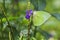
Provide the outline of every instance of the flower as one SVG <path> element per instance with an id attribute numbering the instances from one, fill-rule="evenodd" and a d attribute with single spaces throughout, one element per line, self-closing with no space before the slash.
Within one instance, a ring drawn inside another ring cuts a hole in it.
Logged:
<path id="1" fill-rule="evenodd" d="M 32 16 L 33 11 L 31 10 L 27 10 L 26 13 L 25 19 L 26 17 L 26 19 L 30 19 L 31 14 Z"/>

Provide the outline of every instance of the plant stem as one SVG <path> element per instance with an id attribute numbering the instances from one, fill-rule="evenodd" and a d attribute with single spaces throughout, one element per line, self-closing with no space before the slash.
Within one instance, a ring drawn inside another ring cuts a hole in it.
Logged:
<path id="1" fill-rule="evenodd" d="M 10 40 L 14 40 L 13 31 L 11 26 L 5 13 L 3 10 L 4 13 L 3 13 L 5 17 L 8 24 L 8 28 L 10 28 L 11 36 L 12 39 Z"/>
<path id="2" fill-rule="evenodd" d="M 23 40 L 23 35 L 21 39 L 22 40 Z"/>
<path id="3" fill-rule="evenodd" d="M 14 40 L 13 33 L 12 27 L 11 27 L 7 17 L 6 14 L 5 2 L 5 0 L 3 0 L 3 8 L 2 12 L 4 15 L 8 24 L 9 29 L 10 27 L 11 37 L 12 39 L 10 40 Z"/>
<path id="4" fill-rule="evenodd" d="M 3 29 L 2 31 L 3 26 L 2 17 L 1 19 L 1 29 L 2 37 L 3 39 Z"/>
<path id="5" fill-rule="evenodd" d="M 11 33 L 9 31 L 9 40 L 11 40 Z"/>
<path id="6" fill-rule="evenodd" d="M 30 31 L 31 27 L 33 24 L 33 14 L 32 12 L 31 22 L 29 18 L 28 22 L 29 20 L 28 31 L 28 40 L 30 40 Z"/>
<path id="7" fill-rule="evenodd" d="M 29 20 L 28 31 L 28 39 L 26 40 L 30 40 L 30 29 L 31 27 L 30 22 L 30 18 Z"/>
<path id="8" fill-rule="evenodd" d="M 37 27 L 35 25 L 34 33 L 34 37 L 37 37 L 35 36 L 36 34 Z"/>

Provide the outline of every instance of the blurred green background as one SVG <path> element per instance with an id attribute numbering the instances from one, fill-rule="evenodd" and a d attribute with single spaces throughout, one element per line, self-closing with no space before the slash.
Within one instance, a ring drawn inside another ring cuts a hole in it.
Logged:
<path id="1" fill-rule="evenodd" d="M 60 0 L 4 0 L 0 0 L 0 40 L 28 40 L 28 36 L 29 38 L 29 40 L 60 40 Z M 27 3 L 30 1 L 30 9 L 33 10 L 33 14 L 30 19 L 30 21 L 29 21 L 25 18 L 26 14 L 26 11 L 29 4 Z M 30 30 L 29 33 L 31 35 L 28 35 L 28 30 Z M 31 27 L 30 29 L 28 28 Z M 29 24 L 30 22 L 30 26 Z"/>

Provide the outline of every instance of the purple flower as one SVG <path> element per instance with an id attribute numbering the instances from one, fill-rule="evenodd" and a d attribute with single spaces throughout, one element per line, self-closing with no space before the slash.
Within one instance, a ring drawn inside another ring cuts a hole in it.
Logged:
<path id="1" fill-rule="evenodd" d="M 28 15 L 25 16 L 26 19 L 30 19 L 30 16 Z"/>
<path id="2" fill-rule="evenodd" d="M 33 11 L 31 10 L 27 10 L 26 13 L 25 19 L 26 17 L 26 19 L 30 19 L 31 14 L 32 16 Z"/>

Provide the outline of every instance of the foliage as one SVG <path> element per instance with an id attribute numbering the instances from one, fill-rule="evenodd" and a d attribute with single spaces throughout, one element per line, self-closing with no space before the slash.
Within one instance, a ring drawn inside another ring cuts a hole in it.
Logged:
<path id="1" fill-rule="evenodd" d="M 60 36 L 60 31 L 59 33 L 60 29 L 60 5 L 55 6 L 57 5 L 55 4 L 60 4 L 60 0 L 30 0 L 31 3 L 30 8 L 32 11 L 33 9 L 33 14 L 31 15 L 30 20 L 29 20 L 25 18 L 26 14 L 26 10 L 28 10 L 27 7 L 28 3 L 27 5 L 28 1 L 26 0 L 0 0 L 0 40 L 29 40 L 27 39 L 32 40 L 47 40 L 52 37 L 53 39 L 54 37 L 54 40 L 58 39 L 57 40 L 59 39 L 57 38 L 60 38 L 59 34 Z M 53 32 L 51 35 L 52 30 Z M 55 35 L 52 34 L 56 33 L 55 34 Z"/>

